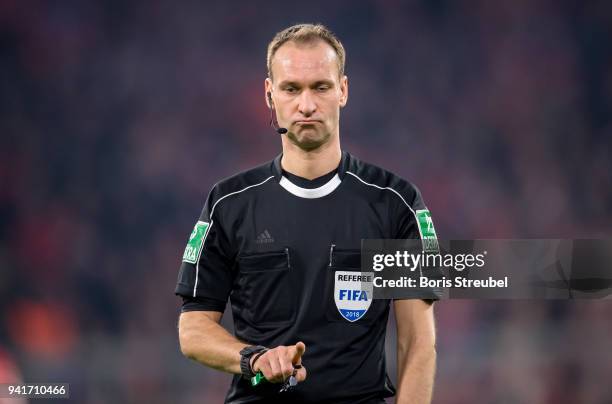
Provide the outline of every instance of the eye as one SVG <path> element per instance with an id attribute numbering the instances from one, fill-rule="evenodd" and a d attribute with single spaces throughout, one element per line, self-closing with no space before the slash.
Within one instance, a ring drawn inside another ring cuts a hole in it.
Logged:
<path id="1" fill-rule="evenodd" d="M 297 89 L 294 87 L 287 87 L 283 90 L 286 92 L 292 94 L 297 92 Z"/>
<path id="2" fill-rule="evenodd" d="M 323 92 L 329 90 L 329 86 L 327 85 L 320 85 L 317 87 L 317 91 Z"/>

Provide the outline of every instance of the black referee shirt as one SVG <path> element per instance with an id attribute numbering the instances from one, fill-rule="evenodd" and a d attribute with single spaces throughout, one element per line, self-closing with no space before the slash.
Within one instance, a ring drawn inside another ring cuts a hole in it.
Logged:
<path id="1" fill-rule="evenodd" d="M 254 387 L 239 375 L 235 375 L 225 403 L 371 403 L 393 395 L 395 391 L 386 374 L 385 357 L 385 335 L 390 305 L 388 300 L 371 300 L 371 296 L 357 296 L 346 292 L 337 297 L 336 273 L 360 272 L 360 239 L 419 238 L 420 234 L 415 213 L 427 209 L 416 186 L 389 172 L 360 160 L 344 151 L 337 171 L 311 181 L 282 172 L 280 164 L 281 156 L 268 163 L 221 181 L 212 188 L 185 250 L 175 292 L 186 300 L 183 310 L 211 310 L 223 312 L 228 298 L 231 302 L 236 337 L 250 344 L 272 347 L 303 341 L 306 345 L 303 363 L 308 372 L 307 379 L 288 392 L 278 393 L 280 384 L 265 384 Z M 346 310 L 341 300 L 356 299 L 361 310 Z"/>

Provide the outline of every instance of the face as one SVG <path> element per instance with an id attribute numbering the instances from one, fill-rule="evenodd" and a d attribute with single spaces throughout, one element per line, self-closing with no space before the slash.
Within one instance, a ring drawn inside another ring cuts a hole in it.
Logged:
<path id="1" fill-rule="evenodd" d="M 288 129 L 287 137 L 296 145 L 304 150 L 314 150 L 334 138 L 338 138 L 340 108 L 346 105 L 348 94 L 348 83 L 346 75 L 340 78 L 336 54 L 332 47 L 323 41 L 318 41 L 312 44 L 299 44 L 289 41 L 281 46 L 276 52 L 271 63 L 271 70 L 273 81 L 266 79 L 265 88 L 266 92 L 271 92 L 273 104 L 279 125 Z"/>

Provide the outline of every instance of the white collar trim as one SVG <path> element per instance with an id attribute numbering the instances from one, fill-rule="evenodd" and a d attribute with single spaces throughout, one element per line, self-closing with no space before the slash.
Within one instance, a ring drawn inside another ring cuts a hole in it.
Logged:
<path id="1" fill-rule="evenodd" d="M 326 183 L 320 187 L 312 189 L 304 188 L 297 186 L 284 176 L 280 180 L 279 184 L 289 192 L 294 195 L 303 198 L 311 199 L 323 197 L 329 194 L 335 190 L 341 183 L 340 177 L 336 174 Z"/>

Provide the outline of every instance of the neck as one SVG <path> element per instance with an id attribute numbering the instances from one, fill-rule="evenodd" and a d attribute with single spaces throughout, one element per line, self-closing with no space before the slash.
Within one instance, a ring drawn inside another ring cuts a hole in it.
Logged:
<path id="1" fill-rule="evenodd" d="M 341 150 L 337 135 L 335 139 L 311 151 L 304 151 L 283 136 L 283 155 L 281 161 L 282 168 L 286 171 L 297 176 L 311 180 L 317 178 L 330 172 L 337 168 L 341 159 Z"/>

